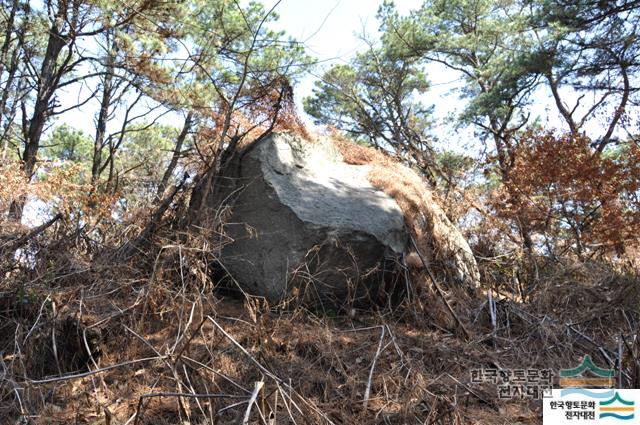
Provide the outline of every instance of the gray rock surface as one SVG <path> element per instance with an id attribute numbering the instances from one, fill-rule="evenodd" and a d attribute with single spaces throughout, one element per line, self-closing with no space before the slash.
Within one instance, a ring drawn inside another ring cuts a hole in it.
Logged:
<path id="1" fill-rule="evenodd" d="M 376 298 L 387 282 L 394 263 L 408 248 L 408 237 L 402 212 L 393 199 L 370 184 L 367 178 L 370 166 L 345 164 L 337 150 L 328 141 L 311 143 L 281 132 L 262 141 L 240 162 L 240 182 L 242 186 L 224 230 L 232 241 L 222 249 L 222 263 L 234 279 L 249 293 L 265 297 L 270 301 L 281 301 L 292 295 L 300 295 L 313 303 L 354 301 L 368 302 Z"/>

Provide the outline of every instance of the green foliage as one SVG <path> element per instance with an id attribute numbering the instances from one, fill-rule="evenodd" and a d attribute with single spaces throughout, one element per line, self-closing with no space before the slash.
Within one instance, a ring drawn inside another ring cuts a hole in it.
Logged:
<path id="1" fill-rule="evenodd" d="M 445 186 L 449 185 L 456 186 L 464 186 L 468 180 L 472 180 L 474 177 L 473 169 L 476 162 L 472 157 L 454 152 L 445 150 L 446 151 L 438 152 L 437 158 L 437 162 L 443 176 Z"/>
<path id="2" fill-rule="evenodd" d="M 502 140 L 497 144 L 504 145 L 509 137 L 530 121 L 527 109 L 535 89 L 543 82 L 551 89 L 558 111 L 573 133 L 577 134 L 588 120 L 596 118 L 604 122 L 602 138 L 599 142 L 599 150 L 610 142 L 613 132 L 624 120 L 625 109 L 637 90 L 640 49 L 638 25 L 629 24 L 640 19 L 640 5 L 637 1 L 625 0 L 605 2 L 593 0 L 568 1 L 563 0 L 427 0 L 420 9 L 405 17 L 399 17 L 389 2 L 379 12 L 384 21 L 384 44 L 427 63 L 440 63 L 461 74 L 465 82 L 460 95 L 470 101 L 460 117 L 462 123 L 475 123 L 489 135 Z M 594 97 L 591 105 L 584 101 L 586 93 Z M 566 95 L 573 91 L 579 97 L 577 101 Z M 510 146 L 497 146 L 498 150 L 509 150 Z"/>
<path id="3" fill-rule="evenodd" d="M 160 124 L 151 126 L 144 123 L 140 123 L 132 126 L 126 136 L 122 149 L 121 154 L 116 163 L 121 170 L 135 170 L 135 173 L 140 176 L 147 176 L 151 179 L 155 176 L 161 176 L 166 162 L 168 162 L 178 130 L 174 127 Z"/>
<path id="4" fill-rule="evenodd" d="M 43 145 L 42 156 L 49 160 L 55 160 L 79 162 L 86 162 L 90 160 L 93 143 L 90 137 L 81 130 L 75 128 L 67 124 L 63 124 L 56 127 L 51 134 L 46 140 Z"/>
<path id="5" fill-rule="evenodd" d="M 321 80 L 316 81 L 312 96 L 304 99 L 305 111 L 312 116 L 317 124 L 330 125 L 344 132 L 357 142 L 366 143 L 390 152 L 401 158 L 414 163 L 424 170 L 433 165 L 429 131 L 431 123 L 431 109 L 422 103 L 419 97 L 428 91 L 429 85 L 425 75 L 416 65 L 416 59 L 400 57 L 394 49 L 384 47 L 380 48 L 370 47 L 368 51 L 358 54 L 349 65 L 336 65 L 325 72 Z"/>
<path id="6" fill-rule="evenodd" d="M 393 144 L 392 137 L 400 135 L 401 128 L 405 119 L 416 133 L 424 134 L 428 128 L 430 110 L 418 100 L 418 96 L 425 93 L 429 87 L 426 77 L 415 65 L 415 61 L 408 60 L 395 56 L 391 50 L 372 49 L 356 56 L 350 65 L 337 65 L 329 69 L 315 85 L 313 96 L 304 99 L 305 111 L 314 117 L 318 124 L 331 124 L 359 139 L 365 137 L 372 145 L 380 145 L 384 142 Z"/>
<path id="7" fill-rule="evenodd" d="M 245 7 L 241 7 L 237 2 L 229 0 L 218 0 L 214 1 L 192 1 L 195 13 L 190 13 L 185 25 L 189 40 L 197 46 L 197 56 L 194 61 L 193 74 L 191 80 L 197 90 L 193 95 L 202 98 L 210 103 L 218 103 L 226 107 L 242 104 L 250 105 L 258 98 L 265 95 L 265 90 L 283 75 L 293 80 L 308 68 L 305 64 L 311 61 L 304 51 L 303 46 L 282 32 L 270 30 L 268 25 L 277 19 L 277 15 L 273 13 L 269 14 L 261 3 L 252 1 Z"/>
<path id="8" fill-rule="evenodd" d="M 120 151 L 115 162 L 115 172 L 117 176 L 119 192 L 126 198 L 129 206 L 135 204 L 140 205 L 152 200 L 158 184 L 161 180 L 172 153 L 179 130 L 171 126 L 158 124 L 150 126 L 144 123 L 132 125 L 125 137 Z"/>
<path id="9" fill-rule="evenodd" d="M 468 101 L 458 116 L 459 124 L 476 126 L 483 141 L 493 141 L 493 151 L 488 157 L 484 185 L 476 186 L 487 191 L 509 185 L 517 193 L 526 192 L 530 181 L 516 181 L 514 174 L 525 175 L 528 166 L 539 164 L 544 150 L 535 149 L 526 129 L 542 131 L 541 120 L 531 116 L 531 103 L 545 88 L 570 134 L 569 139 L 582 140 L 586 154 L 565 150 L 567 165 L 555 167 L 560 162 L 558 150 L 539 170 L 538 181 L 566 170 L 575 162 L 592 163 L 596 175 L 609 174 L 610 179 L 623 179 L 629 188 L 619 200 L 623 206 L 618 210 L 606 205 L 607 220 L 618 223 L 617 228 L 633 228 L 612 212 L 632 210 L 636 204 L 637 190 L 622 176 L 633 176 L 633 171 L 609 168 L 610 162 L 597 160 L 602 155 L 623 164 L 622 158 L 634 156 L 606 148 L 615 141 L 614 133 L 625 126 L 631 135 L 629 109 L 639 104 L 640 28 L 636 23 L 640 17 L 640 2 L 632 0 L 602 1 L 590 0 L 426 0 L 420 8 L 403 17 L 398 14 L 392 2 L 386 1 L 379 10 L 382 34 L 380 47 L 370 48 L 347 65 L 333 66 L 316 84 L 313 97 L 305 100 L 305 108 L 319 123 L 330 124 L 360 140 L 389 149 L 397 140 L 404 146 L 411 146 L 412 137 L 402 138 L 396 130 L 410 128 L 422 136 L 428 125 L 428 115 L 415 113 L 422 121 L 407 126 L 401 120 L 418 110 L 413 95 L 424 93 L 428 86 L 414 83 L 425 81 L 424 72 L 435 64 L 443 65 L 461 77 L 460 97 Z M 471 165 L 465 158 L 445 153 L 435 156 L 425 149 L 419 154 L 430 164 L 437 163 L 438 177 L 455 186 L 464 182 L 456 179 L 469 172 Z M 553 182 L 568 192 L 562 199 L 562 213 L 566 217 L 583 217 L 582 198 L 592 178 L 588 177 L 578 181 Z M 509 217 L 524 245 L 532 250 L 532 219 L 522 207 Z M 601 122 L 601 133 L 588 138 L 583 133 L 586 123 L 591 121 Z M 517 153 L 533 151 L 523 164 Z M 586 231 L 582 223 L 572 223 L 577 232 Z M 622 231 L 609 238 L 619 243 Z M 552 196 L 547 193 L 544 202 L 551 202 Z M 421 76 L 417 80 L 405 77 Z"/>
<path id="10" fill-rule="evenodd" d="M 536 31 L 538 43 L 535 48 L 539 66 L 531 71 L 542 74 L 553 94 L 558 109 L 573 135 L 578 135 L 588 120 L 597 120 L 601 125 L 601 134 L 592 135 L 599 153 L 613 140 L 614 132 L 625 125 L 629 106 L 638 105 L 637 88 L 639 83 L 638 74 L 640 70 L 640 29 L 636 23 L 640 17 L 640 3 L 634 0 L 599 1 L 591 0 L 566 1 L 562 0 L 525 1 L 531 9 L 531 26 L 540 29 Z M 577 100 L 566 100 L 558 89 L 570 87 L 578 96 Z M 590 97 L 592 101 L 583 106 L 579 103 Z"/>
<path id="11" fill-rule="evenodd" d="M 160 180 L 171 155 L 175 139 L 178 133 L 178 129 L 165 125 L 150 125 L 142 123 L 133 125 L 126 135 L 121 149 L 116 159 L 116 170 L 120 179 L 119 184 L 122 191 L 133 193 L 138 193 L 145 199 L 149 193 L 154 191 L 157 184 Z"/>
<path id="12" fill-rule="evenodd" d="M 463 122 L 474 123 L 489 132 L 508 131 L 510 122 L 516 117 L 518 127 L 526 117 L 517 115 L 518 110 L 528 103 L 528 95 L 537 84 L 537 76 L 529 73 L 528 68 L 534 61 L 531 51 L 530 34 L 527 30 L 527 17 L 518 6 L 517 1 L 501 0 L 456 0 L 452 1 L 427 0 L 420 9 L 405 17 L 399 17 L 388 4 L 381 11 L 381 17 L 385 20 L 383 41 L 405 56 L 414 57 L 428 63 L 440 63 L 461 74 L 465 83 L 461 90 L 461 95 L 470 101 L 460 118 Z"/>

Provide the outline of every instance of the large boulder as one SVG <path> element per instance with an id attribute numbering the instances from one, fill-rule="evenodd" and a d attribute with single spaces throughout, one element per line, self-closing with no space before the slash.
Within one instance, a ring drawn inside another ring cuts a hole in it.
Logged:
<path id="1" fill-rule="evenodd" d="M 240 159 L 232 176 L 234 191 L 224 195 L 228 199 L 234 198 L 224 229 L 229 241 L 222 249 L 221 264 L 234 280 L 250 294 L 266 297 L 271 302 L 285 301 L 290 297 L 300 297 L 311 303 L 368 303 L 377 300 L 382 292 L 388 292 L 400 277 L 404 287 L 403 260 L 412 249 L 404 212 L 394 198 L 370 183 L 371 165 L 349 165 L 334 144 L 327 140 L 308 141 L 289 133 L 278 133 L 262 140 Z M 456 237 L 457 248 L 470 252 L 463 238 Z"/>

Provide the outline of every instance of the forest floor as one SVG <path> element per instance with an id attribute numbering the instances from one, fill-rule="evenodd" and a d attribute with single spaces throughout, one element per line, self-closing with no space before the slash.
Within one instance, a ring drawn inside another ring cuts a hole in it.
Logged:
<path id="1" fill-rule="evenodd" d="M 314 313 L 301 307 L 286 309 L 269 308 L 257 299 L 244 299 L 195 284 L 194 272 L 186 269 L 164 277 L 155 271 L 149 276 L 123 269 L 89 267 L 61 276 L 38 277 L 21 285 L 21 289 L 0 288 L 0 424 L 231 424 L 541 424 L 542 401 L 530 398 L 501 399 L 494 382 L 474 382 L 477 372 L 551 370 L 576 367 L 587 353 L 599 367 L 614 368 L 619 361 L 621 385 L 632 387 L 638 382 L 640 342 L 635 336 L 640 322 L 640 289 L 637 278 L 597 264 L 570 263 L 543 277 L 524 302 L 492 292 L 462 303 L 450 298 L 468 335 L 450 319 L 433 313 L 447 311 L 428 303 L 417 309 L 415 299 L 392 309 Z M 492 300 L 496 326 L 491 321 Z"/>

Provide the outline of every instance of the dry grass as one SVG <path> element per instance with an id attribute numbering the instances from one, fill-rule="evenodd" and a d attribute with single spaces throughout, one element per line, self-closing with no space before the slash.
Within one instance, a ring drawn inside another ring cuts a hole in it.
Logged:
<path id="1" fill-rule="evenodd" d="M 8 423 L 57 424 L 211 424 L 242 423 L 257 383 L 263 383 L 249 412 L 249 423 L 306 424 L 461 424 L 540 423 L 540 402 L 531 400 L 499 401 L 494 386 L 470 384 L 471 368 L 557 368 L 573 366 L 586 352 L 602 365 L 608 355 L 616 363 L 617 337 L 624 335 L 623 369 L 625 386 L 635 381 L 639 347 L 635 337 L 639 326 L 637 278 L 597 264 L 541 265 L 541 280 L 525 305 L 503 297 L 496 305 L 496 328 L 492 326 L 485 298 L 461 301 L 471 339 L 456 334 L 451 318 L 418 275 L 411 275 L 411 297 L 395 310 L 355 311 L 343 316 L 319 316 L 300 307 L 293 310 L 266 307 L 260 300 L 217 293 L 208 266 L 219 247 L 209 245 L 213 237 L 183 235 L 181 242 L 163 241 L 148 262 L 139 257 L 128 264 L 100 266 L 100 262 L 80 258 L 51 264 L 46 273 L 5 279 L 0 290 L 0 353 L 0 416 Z M 68 264 L 88 263 L 88 270 L 69 273 Z"/>
<path id="2" fill-rule="evenodd" d="M 473 286 L 479 284 L 479 275 L 472 252 L 461 248 L 467 244 L 458 230 L 450 221 L 442 209 L 439 201 L 428 188 L 424 180 L 414 171 L 375 149 L 355 144 L 334 134 L 330 140 L 338 148 L 346 163 L 356 165 L 368 165 L 372 167 L 368 177 L 373 186 L 383 191 L 395 200 L 403 212 L 405 220 L 421 254 L 430 262 L 430 267 L 443 281 L 464 283 Z"/>
<path id="3" fill-rule="evenodd" d="M 407 296 L 399 306 L 319 315 L 302 307 L 267 306 L 261 299 L 221 291 L 216 271 L 211 269 L 225 240 L 215 223 L 196 232 L 177 233 L 171 228 L 158 232 L 148 249 L 125 262 L 116 260 L 107 249 L 88 244 L 85 237 L 59 221 L 21 245 L 23 259 L 16 258 L 13 250 L 3 253 L 0 262 L 0 424 L 87 424 L 91 425 L 174 424 L 541 424 L 540 400 L 498 400 L 496 386 L 471 384 L 471 369 L 573 368 L 586 353 L 600 365 L 619 368 L 623 388 L 640 386 L 640 297 L 637 272 L 621 270 L 603 263 L 555 262 L 535 258 L 536 279 L 512 284 L 516 261 L 504 255 L 481 260 L 485 296 L 463 297 L 451 286 L 444 295 L 463 321 L 469 335 L 462 335 L 443 301 L 427 281 L 424 271 L 412 266 L 406 275 Z M 375 151 L 352 146 L 342 150 L 347 162 L 372 165 L 371 182 L 396 198 L 409 219 L 420 249 L 436 258 L 444 245 L 426 238 L 442 230 L 429 228 L 430 219 L 419 215 L 442 213 L 414 176 Z M 25 228 L 2 226 L 0 248 L 19 239 Z M 496 299 L 494 325 L 491 321 L 489 293 Z M 116 246 L 123 241 L 109 240 L 107 246 Z"/>

